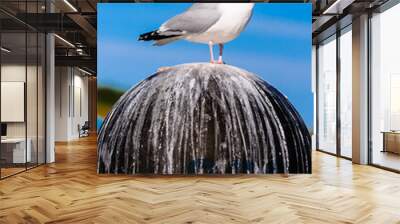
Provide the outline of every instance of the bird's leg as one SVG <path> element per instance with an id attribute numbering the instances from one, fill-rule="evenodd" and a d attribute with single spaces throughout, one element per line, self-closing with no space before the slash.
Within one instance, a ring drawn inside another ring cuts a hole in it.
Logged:
<path id="1" fill-rule="evenodd" d="M 218 64 L 223 64 L 224 63 L 222 58 L 224 45 L 223 44 L 219 44 L 219 55 Z"/>
<path id="2" fill-rule="evenodd" d="M 210 63 L 215 63 L 214 59 L 213 50 L 213 42 L 211 41 L 209 41 L 209 45 L 210 55 Z"/>

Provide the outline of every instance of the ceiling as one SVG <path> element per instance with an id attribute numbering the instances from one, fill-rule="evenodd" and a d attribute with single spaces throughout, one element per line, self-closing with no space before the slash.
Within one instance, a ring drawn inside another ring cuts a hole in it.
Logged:
<path id="1" fill-rule="evenodd" d="M 13 50 L 2 59 L 6 59 L 15 61 L 25 55 L 29 58 L 33 57 L 37 49 L 33 42 L 38 42 L 31 39 L 40 33 L 51 32 L 56 34 L 55 43 L 56 65 L 69 66 L 78 66 L 96 75 L 96 66 L 97 48 L 96 44 L 97 22 L 97 15 L 96 8 L 97 0 L 0 0 L 0 22 L 2 33 L 2 45 Z M 25 42 L 25 32 L 27 32 L 27 46 Z"/>
<path id="2" fill-rule="evenodd" d="M 56 51 L 56 65 L 65 66 L 78 66 L 95 74 L 97 63 L 97 16 L 96 3 L 137 2 L 132 0 L 21 0 L 0 0 L 0 22 L 4 40 L 14 44 L 9 44 L 8 48 L 15 48 L 15 55 L 24 54 L 25 39 L 23 37 L 26 30 L 29 32 L 53 32 L 58 35 L 55 39 Z M 372 9 L 386 2 L 387 0 L 291 0 L 284 1 L 278 0 L 269 0 L 268 2 L 296 2 L 298 3 L 309 2 L 313 3 L 313 42 L 316 43 L 322 37 L 331 34 L 328 32 L 335 32 L 335 26 L 338 21 L 345 21 L 343 18 L 356 15 L 361 12 Z M 28 45 L 27 52 L 32 52 L 35 47 L 33 43 Z M 211 0 L 207 2 L 214 2 Z M 233 0 L 226 0 L 230 2 Z M 349 20 L 351 24 L 351 18 Z"/>
<path id="3" fill-rule="evenodd" d="M 2 30 L 6 39 L 2 43 L 9 42 L 7 47 L 13 49 L 12 54 L 7 55 L 7 58 L 19 58 L 28 52 L 28 59 L 30 52 L 34 53 L 35 49 L 34 45 L 28 45 L 26 53 L 24 34 L 27 29 L 30 32 L 53 32 L 57 35 L 55 39 L 55 43 L 56 65 L 63 66 L 78 66 L 95 74 L 97 69 L 97 63 L 96 59 L 97 55 L 97 18 L 96 3 L 138 2 L 139 1 L 127 0 L 29 0 L 0 0 L 0 18 Z M 308 2 L 308 0 L 288 0 L 287 2 Z M 278 0 L 270 0 L 266 2 L 283 2 Z M 156 1 L 159 2 L 168 2 L 166 1 Z M 233 0 L 227 0 L 228 3 Z M 143 1 L 147 3 L 152 1 Z M 239 3 L 244 1 L 238 0 Z"/>
<path id="4" fill-rule="evenodd" d="M 312 29 L 313 45 L 328 37 L 337 32 L 336 31 L 341 29 L 352 23 L 352 18 L 359 15 L 363 13 L 373 12 L 377 8 L 391 0 L 313 0 L 313 20 Z"/>

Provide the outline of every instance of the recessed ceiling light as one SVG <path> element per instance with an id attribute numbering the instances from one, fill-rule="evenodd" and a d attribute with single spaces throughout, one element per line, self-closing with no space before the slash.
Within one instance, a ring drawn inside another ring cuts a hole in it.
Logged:
<path id="1" fill-rule="evenodd" d="M 325 15 L 336 14 L 336 15 L 344 13 L 343 12 L 343 10 L 353 3 L 356 0 L 336 0 L 321 14 Z"/>
<path id="2" fill-rule="evenodd" d="M 12 52 L 10 51 L 12 50 L 6 49 L 8 48 L 1 47 L 1 51 L 8 53 Z"/>
<path id="3" fill-rule="evenodd" d="M 85 70 L 78 67 L 78 71 L 79 70 L 85 74 L 90 75 L 88 76 L 92 76 L 92 73 L 89 72 Z"/>
<path id="4" fill-rule="evenodd" d="M 75 44 L 74 46 L 73 44 L 62 37 L 56 34 L 53 35 L 63 42 L 73 48 L 75 48 Z"/>
<path id="5" fill-rule="evenodd" d="M 63 0 L 65 4 L 67 4 L 74 12 L 78 12 L 78 10 L 67 0 Z"/>

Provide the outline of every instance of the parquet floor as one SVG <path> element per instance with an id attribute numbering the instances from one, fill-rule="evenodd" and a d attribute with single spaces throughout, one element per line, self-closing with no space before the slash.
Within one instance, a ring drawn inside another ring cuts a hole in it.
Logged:
<path id="1" fill-rule="evenodd" d="M 2 177 L 6 177 L 17 173 L 20 172 L 24 171 L 25 170 L 25 166 L 24 168 L 1 168 L 1 173 Z"/>
<path id="2" fill-rule="evenodd" d="M 368 166 L 353 165 L 348 161 L 317 152 L 313 153 L 313 175 L 295 175 L 287 177 L 278 175 L 258 176 L 250 176 L 166 177 L 100 176 L 96 174 L 96 149 L 95 138 L 91 137 L 81 141 L 57 145 L 57 163 L 40 167 L 7 179 L 0 181 L 0 223 L 153 223 L 362 223 L 384 224 L 389 223 L 400 223 L 400 175 Z"/>

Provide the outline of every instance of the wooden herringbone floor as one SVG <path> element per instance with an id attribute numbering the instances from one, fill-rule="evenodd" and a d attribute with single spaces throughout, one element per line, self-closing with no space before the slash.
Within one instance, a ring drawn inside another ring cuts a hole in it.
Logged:
<path id="1" fill-rule="evenodd" d="M 313 153 L 313 175 L 296 175 L 285 177 L 278 175 L 259 176 L 191 177 L 143 177 L 121 176 L 100 176 L 96 174 L 96 145 L 94 137 L 68 144 L 57 144 L 57 163 L 40 167 L 7 179 L 0 181 L 0 223 L 179 223 L 375 223 L 400 223 L 400 175 L 367 166 L 353 165 L 348 161 L 317 152 Z"/>

